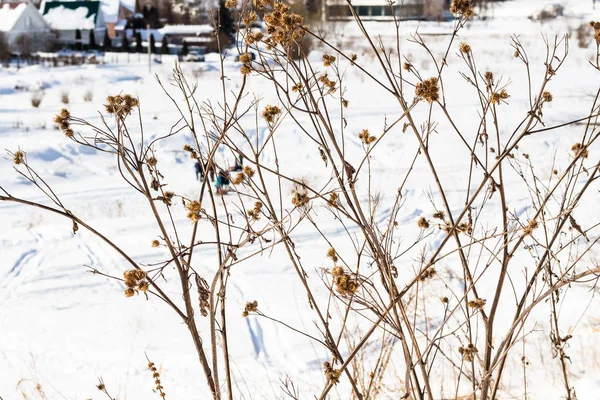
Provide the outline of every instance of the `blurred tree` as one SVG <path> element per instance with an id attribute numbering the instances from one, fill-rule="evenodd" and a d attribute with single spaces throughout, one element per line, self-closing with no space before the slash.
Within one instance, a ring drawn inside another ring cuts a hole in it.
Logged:
<path id="1" fill-rule="evenodd" d="M 82 40 L 82 36 L 81 31 L 80 29 L 76 29 L 75 34 L 75 50 L 81 51 L 83 47 Z"/>
<path id="2" fill-rule="evenodd" d="M 167 37 L 165 36 L 163 36 L 161 43 L 161 54 L 168 54 L 168 44 Z"/>
<path id="3" fill-rule="evenodd" d="M 156 49 L 155 42 L 154 34 L 152 32 L 150 35 L 149 46 L 150 44 L 150 50 L 152 54 L 156 54 L 157 53 Z"/>
<path id="4" fill-rule="evenodd" d="M 111 40 L 108 34 L 108 32 L 109 31 L 105 30 L 102 47 L 103 51 L 107 52 L 112 50 L 112 45 Z"/>
<path id="5" fill-rule="evenodd" d="M 94 29 L 91 29 L 89 32 L 89 40 L 88 49 L 90 50 L 94 50 L 97 48 L 96 45 L 95 33 Z"/>
<path id="6" fill-rule="evenodd" d="M 135 52 L 137 53 L 141 53 L 143 52 L 143 48 L 142 43 L 141 33 L 138 31 L 135 36 L 136 43 Z"/>

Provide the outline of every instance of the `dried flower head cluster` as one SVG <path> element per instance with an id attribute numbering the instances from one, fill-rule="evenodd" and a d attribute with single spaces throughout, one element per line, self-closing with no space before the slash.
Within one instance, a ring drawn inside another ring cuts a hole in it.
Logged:
<path id="1" fill-rule="evenodd" d="M 24 163 L 25 159 L 25 153 L 21 150 L 17 150 L 13 155 L 13 163 L 17 165 Z"/>
<path id="2" fill-rule="evenodd" d="M 258 309 L 258 303 L 255 299 L 255 301 L 246 303 L 245 308 L 242 314 L 243 317 L 247 317 L 251 312 L 256 312 Z"/>
<path id="3" fill-rule="evenodd" d="M 170 206 L 172 205 L 172 201 L 175 196 L 175 193 L 171 191 L 165 191 L 162 196 L 157 196 L 156 200 L 161 201 L 165 204 L 165 205 Z"/>
<path id="4" fill-rule="evenodd" d="M 419 219 L 417 222 L 418 227 L 424 229 L 428 229 L 430 226 L 430 222 L 423 216 L 419 218 Z"/>
<path id="5" fill-rule="evenodd" d="M 126 94 L 125 95 L 107 96 L 107 104 L 105 104 L 105 108 L 106 112 L 110 114 L 114 114 L 118 117 L 125 117 L 131 113 L 135 107 L 139 105 L 138 99 L 130 95 Z"/>
<path id="6" fill-rule="evenodd" d="M 297 189 L 293 192 L 292 203 L 293 205 L 297 207 L 301 207 L 306 206 L 309 202 L 309 198 L 308 194 L 305 190 Z"/>
<path id="7" fill-rule="evenodd" d="M 69 111 L 64 107 L 59 114 L 55 115 L 54 122 L 57 123 L 62 132 L 68 137 L 70 138 L 74 136 L 74 132 L 71 128 L 70 124 L 70 120 L 71 116 Z"/>
<path id="8" fill-rule="evenodd" d="M 184 144 L 183 150 L 189 153 L 190 154 L 190 158 L 194 159 L 198 159 L 198 155 L 195 149 L 193 148 L 188 144 L 186 144 L 185 146 Z"/>
<path id="9" fill-rule="evenodd" d="M 240 67 L 240 72 L 242 75 L 246 75 L 250 74 L 252 70 L 251 68 L 251 64 L 252 58 L 251 54 L 246 52 L 241 54 L 240 55 L 239 59 L 242 64 L 243 64 L 241 68 Z"/>
<path id="10" fill-rule="evenodd" d="M 153 168 L 157 165 L 157 161 L 156 157 L 152 156 L 150 156 L 146 158 L 146 163 L 149 167 Z"/>
<path id="11" fill-rule="evenodd" d="M 433 77 L 427 80 L 417 83 L 415 90 L 416 96 L 419 98 L 425 99 L 428 103 L 436 102 L 439 98 L 439 92 L 438 77 Z"/>
<path id="12" fill-rule="evenodd" d="M 263 111 L 262 114 L 263 118 L 269 123 L 274 123 L 275 120 L 278 115 L 281 114 L 281 110 L 279 107 L 271 105 L 267 105 Z"/>
<path id="13" fill-rule="evenodd" d="M 467 55 L 471 53 L 471 49 L 470 45 L 465 42 L 461 42 L 459 48 L 460 52 L 463 54 L 467 54 Z"/>
<path id="14" fill-rule="evenodd" d="M 302 90 L 303 86 L 301 82 L 299 82 L 294 85 L 293 84 L 292 89 L 291 87 L 292 92 L 298 92 Z"/>
<path id="15" fill-rule="evenodd" d="M 287 47 L 293 42 L 297 42 L 304 36 L 306 27 L 302 26 L 303 17 L 290 11 L 290 7 L 280 2 L 273 2 L 273 0 L 256 0 L 257 8 L 262 8 L 269 4 L 273 8 L 272 12 L 265 14 L 263 19 L 267 27 L 266 31 L 270 36 L 266 41 L 270 46 L 274 46 L 280 44 Z M 265 5 L 261 7 L 257 4 Z"/>
<path id="16" fill-rule="evenodd" d="M 578 142 L 573 145 L 571 150 L 574 152 L 574 157 L 588 158 L 589 154 L 588 150 L 587 149 L 583 147 L 581 143 Z"/>
<path id="17" fill-rule="evenodd" d="M 339 197 L 337 193 L 333 192 L 332 193 L 331 192 L 327 201 L 329 206 L 334 207 L 338 205 L 339 203 Z"/>
<path id="18" fill-rule="evenodd" d="M 237 6 L 237 0 L 227 0 L 225 3 L 225 7 L 228 8 L 236 8 Z"/>
<path id="19" fill-rule="evenodd" d="M 248 217 L 249 217 L 254 221 L 255 221 L 260 219 L 261 211 L 263 206 L 263 202 L 258 201 L 254 203 L 254 208 L 248 210 L 247 213 Z"/>
<path id="20" fill-rule="evenodd" d="M 445 215 L 444 211 L 437 211 L 437 212 L 433 214 L 433 218 L 443 220 L 445 219 Z"/>
<path id="21" fill-rule="evenodd" d="M 323 62 L 324 67 L 328 67 L 334 63 L 336 59 L 336 57 L 328 54 L 326 53 L 327 54 L 323 54 L 322 58 Z"/>
<path id="22" fill-rule="evenodd" d="M 450 13 L 457 15 L 465 17 L 463 18 L 468 18 L 472 17 L 474 13 L 472 4 L 471 0 L 452 0 L 450 7 Z"/>
<path id="23" fill-rule="evenodd" d="M 154 380 L 156 387 L 155 386 L 156 391 L 158 391 L 160 396 L 164 399 L 166 396 L 165 392 L 163 391 L 163 387 L 161 384 L 160 378 L 160 374 L 155 366 L 156 365 L 152 362 L 148 362 L 148 367 L 152 373 L 152 376 Z"/>
<path id="24" fill-rule="evenodd" d="M 198 201 L 194 200 L 194 201 L 187 202 L 184 207 L 188 210 L 187 217 L 189 219 L 193 222 L 196 223 L 200 220 L 201 216 L 200 214 L 201 210 L 201 203 Z"/>
<path id="25" fill-rule="evenodd" d="M 333 368 L 329 362 L 325 362 L 324 365 L 324 370 L 325 376 L 329 383 L 334 384 L 334 385 L 338 383 L 341 375 L 341 370 L 339 369 L 333 369 Z"/>
<path id="26" fill-rule="evenodd" d="M 479 352 L 478 351 L 476 347 L 472 344 L 471 343 L 466 347 L 459 347 L 459 352 L 462 356 L 465 361 L 467 362 L 471 362 L 474 360 L 475 354 Z"/>
<path id="27" fill-rule="evenodd" d="M 553 98 L 552 94 L 549 92 L 548 91 L 544 91 L 542 95 L 542 98 L 544 102 L 552 102 Z"/>
<path id="28" fill-rule="evenodd" d="M 145 292 L 149 289 L 149 284 L 146 272 L 142 270 L 138 269 L 128 270 L 123 273 L 124 279 L 124 283 L 128 288 L 124 291 L 125 297 L 131 297 L 139 291 Z"/>
<path id="29" fill-rule="evenodd" d="M 326 89 L 327 89 L 328 93 L 333 93 L 337 90 L 336 85 L 336 81 L 330 80 L 326 73 L 325 75 L 319 76 L 319 82 L 321 82 Z"/>
<path id="30" fill-rule="evenodd" d="M 328 249 L 327 253 L 326 253 L 328 258 L 330 258 L 333 262 L 337 262 L 339 258 L 338 257 L 336 253 L 336 252 L 335 248 L 331 247 L 332 248 Z"/>
<path id="31" fill-rule="evenodd" d="M 335 285 L 336 291 L 342 295 L 350 296 L 354 294 L 358 288 L 359 284 L 357 280 L 351 275 L 344 271 L 343 267 L 339 266 L 335 266 L 331 271 L 333 278 L 333 284 Z"/>
<path id="32" fill-rule="evenodd" d="M 537 228 L 539 224 L 538 223 L 534 218 L 533 220 L 529 221 L 527 225 L 523 228 L 523 234 L 526 236 L 531 235 L 536 228 Z"/>
<path id="33" fill-rule="evenodd" d="M 484 299 L 476 298 L 476 299 L 468 301 L 467 304 L 467 306 L 476 310 L 482 310 L 486 303 L 486 300 Z"/>
<path id="34" fill-rule="evenodd" d="M 436 271 L 434 267 L 428 267 L 419 275 L 419 279 L 420 281 L 424 281 L 432 278 L 436 275 Z"/>
<path id="35" fill-rule="evenodd" d="M 494 76 L 493 72 L 489 71 L 486 71 L 484 75 L 486 86 L 487 89 L 490 90 L 494 83 Z"/>
<path id="36" fill-rule="evenodd" d="M 237 185 L 243 183 L 244 181 L 248 181 L 254 176 L 255 172 L 250 166 L 245 166 L 242 170 L 242 172 L 238 173 L 232 180 L 232 184 Z"/>
<path id="37" fill-rule="evenodd" d="M 591 20 L 590 25 L 594 31 L 594 39 L 599 46 L 600 44 L 600 22 L 592 21 Z"/>
<path id="38" fill-rule="evenodd" d="M 510 96 L 506 90 L 501 88 L 500 92 L 494 92 L 491 94 L 490 101 L 493 104 L 498 104 L 502 101 L 506 103 L 506 98 L 507 100 Z"/>
<path id="39" fill-rule="evenodd" d="M 377 138 L 377 137 L 370 134 L 368 129 L 363 129 L 358 135 L 359 139 L 365 144 L 369 145 L 378 139 Z"/>

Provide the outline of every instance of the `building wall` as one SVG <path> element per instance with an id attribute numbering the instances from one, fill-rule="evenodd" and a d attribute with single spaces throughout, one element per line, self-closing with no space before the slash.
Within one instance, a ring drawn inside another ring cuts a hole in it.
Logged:
<path id="1" fill-rule="evenodd" d="M 21 14 L 11 30 L 5 33 L 11 51 L 15 52 L 28 51 L 32 52 L 49 50 L 52 46 L 55 37 L 52 33 L 49 26 L 45 21 L 36 8 L 32 4 L 28 4 Z"/>
<path id="2" fill-rule="evenodd" d="M 70 46 L 74 46 L 77 42 L 76 37 L 76 30 L 56 30 L 57 38 L 56 42 L 58 46 L 62 47 L 66 45 Z M 96 45 L 102 45 L 104 34 L 107 28 L 98 28 L 94 30 L 95 38 Z M 84 45 L 89 45 L 89 40 L 90 30 L 81 30 L 81 43 Z"/>

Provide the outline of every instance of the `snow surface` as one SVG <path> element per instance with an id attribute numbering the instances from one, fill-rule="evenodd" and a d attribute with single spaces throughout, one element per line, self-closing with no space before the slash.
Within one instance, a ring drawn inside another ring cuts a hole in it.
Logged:
<path id="1" fill-rule="evenodd" d="M 95 20 L 96 14 L 94 14 L 87 16 L 89 10 L 85 7 L 79 7 L 76 9 L 70 9 L 61 5 L 57 7 L 50 9 L 47 13 L 43 15 L 44 18 L 53 29 L 68 30 L 77 30 L 75 29 L 86 30 L 95 29 Z"/>
<path id="2" fill-rule="evenodd" d="M 140 296 L 126 300 L 119 282 L 90 274 L 87 265 L 119 277 L 127 265 L 103 242 L 81 229 L 73 236 L 69 222 L 32 208 L 0 203 L 0 396 L 5 400 L 22 398 L 22 392 L 35 399 L 35 385 L 39 383 L 48 399 L 101 399 L 95 386 L 100 375 L 115 398 L 133 400 L 156 398 L 146 364 L 145 353 L 160 367 L 163 386 L 171 399 L 209 399 L 186 329 L 166 305 Z M 151 263 L 168 257 L 163 250 L 148 246 L 158 233 L 144 202 L 118 178 L 118 172 L 110 156 L 76 146 L 52 127 L 51 118 L 62 106 L 58 100 L 63 91 L 69 91 L 71 114 L 99 123 L 98 111 L 106 96 L 122 92 L 139 96 L 148 138 L 163 136 L 178 118 L 176 109 L 162 92 L 153 75 L 168 83 L 174 59 L 167 56 L 148 73 L 145 56 L 108 53 L 106 65 L 48 69 L 40 66 L 0 70 L 0 148 L 27 150 L 28 160 L 55 190 L 70 210 L 113 239 L 138 262 Z M 228 317 L 237 390 L 253 399 L 281 399 L 280 381 L 289 373 L 307 400 L 325 384 L 321 367 L 328 354 L 309 340 L 265 319 L 240 317 L 245 302 L 256 299 L 266 315 L 285 316 L 287 323 L 319 336 L 304 294 L 283 252 L 276 251 L 241 269 L 233 270 L 227 300 L 231 308 Z M 540 33 L 565 33 L 594 17 L 590 2 L 564 1 L 567 16 L 541 25 L 526 18 L 548 2 L 530 0 L 506 2 L 494 9 L 496 20 L 472 22 L 459 38 L 469 43 L 478 57 L 479 68 L 510 79 L 510 105 L 500 107 L 503 128 L 512 128 L 527 100 L 523 67 L 511 56 L 510 35 L 517 32 L 533 60 L 542 60 L 545 51 Z M 561 324 L 572 326 L 575 333 L 568 349 L 578 400 L 600 400 L 600 348 L 597 344 L 600 327 L 600 309 L 591 306 L 580 320 L 589 303 L 597 302 L 592 293 L 581 291 L 561 312 Z M 555 99 L 545 112 L 546 124 L 556 124 L 585 115 L 600 84 L 599 76 L 588 65 L 593 49 L 579 49 L 573 42 L 570 57 L 550 87 Z M 351 102 L 346 115 L 351 131 L 381 130 L 384 118 L 398 116 L 398 110 L 388 95 L 355 69 L 349 69 L 346 98 Z M 531 364 L 528 389 L 529 399 L 559 399 L 564 393 L 555 360 L 550 358 L 546 313 L 539 315 L 539 331 L 528 340 Z M 382 192 L 385 200 L 393 196 L 417 143 L 398 128 L 376 155 L 374 188 Z M 305 141 L 295 124 L 288 121 L 280 128 L 287 133 L 278 139 L 285 172 L 317 182 L 327 181 L 330 173 L 320 170 L 319 150 Z M 191 163 L 181 147 L 191 139 L 185 132 L 157 147 L 157 157 L 173 190 L 191 197 L 198 196 Z M 566 162 L 573 140 L 581 133 L 580 127 L 568 127 L 526 140 L 520 149 L 538 162 L 542 176 L 550 177 L 553 161 Z M 426 164 L 416 164 L 407 201 L 399 219 L 409 238 L 416 232 L 415 217 L 428 210 L 427 191 L 436 192 Z M 443 133 L 450 128 L 442 125 L 432 147 L 443 182 L 450 188 L 460 186 L 456 171 L 469 163 L 461 145 Z M 218 58 L 207 54 L 207 63 L 182 66 L 190 80 L 198 82 L 197 101 L 220 101 L 221 78 Z M 329 246 L 308 227 L 300 227 L 294 234 L 311 280 L 318 281 L 324 252 Z M 466 129 L 476 120 L 477 98 L 462 95 L 471 88 L 462 80 L 448 81 L 446 90 L 462 127 Z M 403 39 L 418 28 L 438 56 L 444 51 L 451 23 L 404 23 L 401 32 Z M 367 67 L 376 68 L 376 61 L 360 43 L 357 31 L 351 24 L 332 24 L 327 34 L 346 48 L 352 48 Z M 11 192 L 42 202 L 43 196 L 14 172 L 9 159 L 0 161 L 0 183 Z M 419 47 L 405 40 L 402 47 L 413 64 L 425 74 L 433 74 L 433 66 Z M 247 91 L 261 94 L 265 104 L 278 102 L 276 96 L 265 88 L 264 81 L 251 76 Z M 392 47 L 394 34 L 385 23 L 365 23 L 366 29 Z M 229 88 L 240 88 L 239 65 L 229 57 L 224 61 Z M 346 235 L 336 222 L 324 218 L 322 228 L 344 248 Z M 582 205 L 581 220 L 600 221 L 597 197 Z M 261 141 L 267 133 L 265 125 L 255 129 L 255 115 L 249 115 L 240 122 Z M 522 380 L 518 362 L 508 374 L 512 394 L 521 390 Z M 197 266 L 214 273 L 216 252 L 206 252 Z M 39 109 L 30 108 L 31 92 L 43 90 L 45 96 Z M 464 70 L 453 50 L 447 64 L 454 74 Z M 360 141 L 348 142 L 348 157 L 357 157 L 362 151 Z M 347 387 L 341 384 L 332 391 L 331 398 L 347 400 Z M 516 192 L 511 204 L 523 203 L 522 213 L 528 213 L 526 195 Z M 180 207 L 173 208 L 179 225 L 186 226 L 185 211 Z M 224 150 L 216 157 L 224 166 L 233 161 Z M 415 108 L 415 115 L 423 121 L 427 115 L 427 106 Z M 324 50 L 319 48 L 310 55 L 317 66 Z M 82 101 L 87 89 L 95 93 L 92 103 Z M 458 204 L 462 194 L 451 191 L 451 200 Z M 532 67 L 534 75 L 545 68 L 540 62 Z M 511 176 L 508 184 L 518 186 L 519 178 Z M 383 210 L 377 218 L 389 218 L 389 210 Z M 168 282 L 164 286 L 176 293 L 177 287 Z M 16 83 L 30 91 L 15 90 Z"/>

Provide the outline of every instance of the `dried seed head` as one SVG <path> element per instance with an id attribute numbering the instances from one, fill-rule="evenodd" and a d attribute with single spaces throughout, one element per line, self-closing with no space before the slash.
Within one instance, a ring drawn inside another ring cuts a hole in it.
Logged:
<path id="1" fill-rule="evenodd" d="M 275 121 L 275 117 L 280 114 L 281 114 L 281 110 L 276 106 L 271 105 L 267 105 L 262 114 L 263 118 L 269 123 L 273 123 Z"/>
<path id="2" fill-rule="evenodd" d="M 151 244 L 153 248 L 158 247 L 159 247 L 160 243 L 158 240 L 152 240 Z"/>
<path id="3" fill-rule="evenodd" d="M 474 15 L 473 6 L 471 0 L 452 0 L 450 7 L 450 12 L 456 15 L 458 15 L 468 19 Z"/>
<path id="4" fill-rule="evenodd" d="M 574 153 L 574 157 L 588 158 L 589 154 L 588 150 L 587 149 L 583 147 L 581 143 L 577 142 L 572 146 L 572 150 Z"/>
<path id="5" fill-rule="evenodd" d="M 341 374 L 341 370 L 339 369 L 333 369 L 330 363 L 325 361 L 324 366 L 324 370 L 325 376 L 330 383 L 335 385 L 340 382 L 339 381 Z"/>
<path id="6" fill-rule="evenodd" d="M 434 218 L 438 219 L 443 220 L 445 219 L 445 215 L 444 211 L 437 211 L 437 212 L 433 214 L 433 218 Z"/>
<path id="7" fill-rule="evenodd" d="M 416 96 L 420 98 L 425 99 L 429 103 L 436 102 L 439 98 L 439 93 L 438 78 L 434 77 L 418 83 L 417 84 L 415 90 Z"/>
<path id="8" fill-rule="evenodd" d="M 332 247 L 328 249 L 327 253 L 327 257 L 331 259 L 332 259 L 333 262 L 337 262 L 338 261 L 338 257 L 334 248 Z"/>
<path id="9" fill-rule="evenodd" d="M 301 90 L 303 86 L 300 82 L 296 84 L 291 88 L 292 92 L 297 92 Z"/>
<path id="10" fill-rule="evenodd" d="M 17 165 L 21 164 L 24 162 L 25 154 L 23 151 L 19 150 L 13 154 L 13 163 Z"/>
<path id="11" fill-rule="evenodd" d="M 124 292 L 125 297 L 131 297 L 135 294 L 135 290 L 132 288 L 127 288 Z"/>
<path id="12" fill-rule="evenodd" d="M 553 97 L 551 93 L 547 91 L 545 91 L 544 93 L 543 91 L 542 97 L 545 103 L 546 102 L 551 102 L 553 99 Z"/>
<path id="13" fill-rule="evenodd" d="M 243 317 L 247 317 L 251 312 L 256 312 L 258 309 L 258 303 L 255 299 L 255 301 L 246 303 L 245 308 L 242 314 Z"/>
<path id="14" fill-rule="evenodd" d="M 146 159 L 147 166 L 148 165 L 150 167 L 155 167 L 157 164 L 157 159 L 153 156 L 151 156 Z"/>
<path id="15" fill-rule="evenodd" d="M 331 274 L 334 276 L 342 276 L 344 273 L 343 267 L 339 266 L 334 266 L 331 271 Z"/>
<path id="16" fill-rule="evenodd" d="M 237 0 L 227 0 L 225 3 L 225 7 L 228 8 L 236 8 L 237 6 Z"/>
<path id="17" fill-rule="evenodd" d="M 510 96 L 506 90 L 502 88 L 500 92 L 493 92 L 490 98 L 490 102 L 493 104 L 498 104 L 502 101 L 506 103 L 506 98 L 507 100 Z"/>
<path id="18" fill-rule="evenodd" d="M 249 75 L 251 72 L 252 71 L 250 67 L 246 65 L 243 65 L 240 69 L 240 73 L 243 75 Z"/>
<path id="19" fill-rule="evenodd" d="M 422 281 L 424 281 L 430 279 L 434 277 L 436 273 L 436 270 L 433 268 L 435 267 L 429 267 L 423 271 L 419 276 L 419 280 Z"/>
<path id="20" fill-rule="evenodd" d="M 470 45 L 465 42 L 461 42 L 460 45 L 459 49 L 462 54 L 467 54 L 471 53 L 471 49 Z"/>
<path id="21" fill-rule="evenodd" d="M 243 173 L 239 173 L 232 179 L 232 183 L 235 185 L 241 184 L 245 179 L 245 177 Z"/>
<path id="22" fill-rule="evenodd" d="M 420 217 L 417 223 L 418 226 L 423 229 L 428 229 L 430 226 L 430 224 L 428 220 L 424 217 Z"/>
<path id="23" fill-rule="evenodd" d="M 243 168 L 243 172 L 247 178 L 251 178 L 254 176 L 255 172 L 250 166 L 246 166 Z"/>
<path id="24" fill-rule="evenodd" d="M 486 303 L 486 300 L 484 299 L 477 298 L 473 300 L 467 302 L 467 306 L 474 309 L 479 310 L 483 309 Z"/>
<path id="25" fill-rule="evenodd" d="M 334 207 L 338 205 L 339 201 L 339 197 L 337 193 L 333 192 L 329 194 L 328 205 Z"/>
<path id="26" fill-rule="evenodd" d="M 328 67 L 335 62 L 336 59 L 335 56 L 334 56 L 327 54 L 323 54 L 322 58 L 324 67 Z"/>

